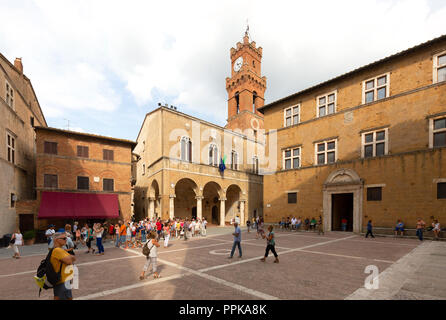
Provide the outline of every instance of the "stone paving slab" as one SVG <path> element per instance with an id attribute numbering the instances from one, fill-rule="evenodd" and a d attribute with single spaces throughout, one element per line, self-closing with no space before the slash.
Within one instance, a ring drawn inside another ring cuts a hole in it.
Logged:
<path id="1" fill-rule="evenodd" d="M 255 239 L 255 233 L 243 232 L 242 239 L 243 258 L 239 261 L 237 249 L 233 260 L 226 259 L 232 244 L 232 228 L 228 227 L 207 237 L 193 238 L 187 241 L 172 240 L 168 248 L 159 248 L 158 265 L 162 278 L 140 281 L 139 276 L 145 261 L 140 248 L 126 250 L 114 248 L 112 244 L 107 244 L 105 256 L 95 256 L 82 253 L 83 249 L 78 250 L 79 289 L 73 291 L 74 298 L 84 299 L 183 299 L 187 300 L 204 299 L 234 299 L 238 300 L 261 299 L 342 299 L 353 296 L 360 291 L 368 274 L 363 272 L 368 265 L 376 265 L 383 276 L 380 280 L 385 283 L 386 274 L 391 274 L 401 263 L 409 265 L 407 271 L 392 281 L 399 284 L 395 290 L 388 291 L 390 299 L 416 299 L 445 298 L 444 278 L 445 248 L 437 244 L 423 243 L 406 239 L 366 239 L 350 233 L 334 232 L 320 236 L 311 232 L 276 232 L 277 249 L 280 259 L 280 264 L 273 263 L 272 253 L 264 264 L 258 260 L 265 253 L 266 241 L 262 239 Z M 37 288 L 32 277 L 47 248 L 35 246 L 35 251 L 29 251 L 30 255 L 18 260 L 12 259 L 0 259 L 0 299 L 37 299 Z M 52 290 L 42 293 L 41 300 L 52 299 Z M 384 295 L 372 296 L 366 289 L 365 299 L 373 299 Z M 420 252 L 423 258 L 415 264 L 412 260 Z"/>

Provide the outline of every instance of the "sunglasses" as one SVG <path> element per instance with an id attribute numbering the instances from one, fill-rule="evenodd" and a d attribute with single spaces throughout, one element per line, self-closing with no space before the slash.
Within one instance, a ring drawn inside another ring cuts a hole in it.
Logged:
<path id="1" fill-rule="evenodd" d="M 63 240 L 67 240 L 67 237 L 63 237 L 65 238 L 59 238 L 57 239 Z"/>

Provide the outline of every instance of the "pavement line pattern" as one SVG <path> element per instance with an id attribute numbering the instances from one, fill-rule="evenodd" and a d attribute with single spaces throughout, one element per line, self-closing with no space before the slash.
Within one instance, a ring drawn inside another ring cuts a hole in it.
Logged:
<path id="1" fill-rule="evenodd" d="M 98 264 L 112 261 L 129 259 L 141 257 L 137 255 L 138 256 L 132 256 L 116 258 L 108 259 L 101 260 L 88 262 L 77 264 L 75 265 L 78 267 L 82 266 Z M 197 249 L 209 247 L 212 247 L 225 244 L 224 242 L 220 243 L 203 246 L 189 248 L 177 249 L 173 250 L 161 251 L 158 253 L 168 253 L 180 251 Z M 18 273 L 2 275 L 0 275 L 0 278 L 3 278 L 15 276 L 35 273 L 37 269 L 36 270 L 26 271 Z M 223 240 L 217 240 L 219 241 L 225 241 Z M 215 240 L 217 239 L 213 239 L 211 240 Z"/>
<path id="2" fill-rule="evenodd" d="M 344 299 L 347 300 L 365 300 L 363 299 L 372 300 L 374 299 L 385 300 L 391 299 L 403 286 L 409 277 L 415 273 L 422 263 L 429 245 L 427 242 L 424 242 L 396 262 L 378 275 L 379 285 L 379 289 L 375 290 L 369 290 L 364 288 L 360 288 Z"/>
<path id="3" fill-rule="evenodd" d="M 115 289 L 108 290 L 76 298 L 72 299 L 75 300 L 88 300 L 95 299 L 103 297 L 110 295 L 116 294 L 121 292 L 139 288 L 146 286 L 152 285 L 156 285 L 163 282 L 172 280 L 184 277 L 185 276 L 191 274 L 179 274 L 163 278 L 158 278 L 157 280 L 149 281 L 142 282 L 131 285 L 126 286 Z"/>
<path id="4" fill-rule="evenodd" d="M 285 254 L 295 252 L 314 247 L 331 243 L 342 241 L 352 238 L 357 236 L 351 236 L 349 237 L 341 238 L 310 245 L 299 248 L 293 249 L 288 250 L 279 252 L 281 254 Z M 224 265 L 216 266 L 211 267 L 198 270 L 201 272 L 206 272 L 226 267 L 258 260 L 258 259 L 263 258 L 263 255 L 261 256 L 239 261 Z"/>
<path id="5" fill-rule="evenodd" d="M 243 292 L 265 300 L 278 300 L 278 298 L 243 286 L 206 274 L 202 272 L 198 271 L 158 258 L 157 260 L 162 263 L 187 272 L 186 274 L 191 274 L 207 279 Z M 86 296 L 80 297 L 78 299 L 82 300 L 95 298 L 102 297 L 119 292 L 125 291 L 151 284 L 158 283 L 162 281 L 166 281 L 178 278 L 184 276 L 185 274 L 181 274 L 165 278 L 161 278 L 147 283 L 140 283 L 111 290 L 104 291 Z M 128 249 L 128 251 L 132 252 L 140 256 L 146 257 L 143 254 L 134 250 Z"/>
<path id="6" fill-rule="evenodd" d="M 339 257 L 355 259 L 368 260 L 370 260 L 378 262 L 382 262 L 392 264 L 396 262 L 396 261 L 383 260 L 379 259 L 372 259 L 364 257 L 356 256 L 345 255 L 328 253 L 323 252 L 304 250 L 302 249 L 298 251 L 312 254 L 316 254 L 323 255 Z M 242 241 L 242 244 L 252 245 L 254 246 L 265 247 L 264 245 L 251 243 L 245 243 L 248 241 Z M 284 247 L 277 246 L 274 248 L 278 249 L 287 250 L 292 250 L 294 249 Z M 232 244 L 232 241 L 226 240 L 220 240 L 222 241 L 231 242 Z"/>

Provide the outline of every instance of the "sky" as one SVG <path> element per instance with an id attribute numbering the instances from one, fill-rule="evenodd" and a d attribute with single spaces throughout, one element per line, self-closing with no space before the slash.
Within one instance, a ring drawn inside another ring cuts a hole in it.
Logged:
<path id="1" fill-rule="evenodd" d="M 54 0 L 0 0 L 0 51 L 12 64 L 16 57 L 22 57 L 25 76 L 30 78 L 49 126 L 124 139 L 135 140 L 146 114 L 158 107 L 158 103 L 173 105 L 180 111 L 222 126 L 227 122 L 227 94 L 224 79 L 231 74 L 230 48 L 241 42 L 248 22 L 251 40 L 263 48 L 262 75 L 267 77 L 266 104 L 434 38 L 446 34 L 446 0 L 351 0 L 323 1 L 205 0 L 176 1 Z"/>

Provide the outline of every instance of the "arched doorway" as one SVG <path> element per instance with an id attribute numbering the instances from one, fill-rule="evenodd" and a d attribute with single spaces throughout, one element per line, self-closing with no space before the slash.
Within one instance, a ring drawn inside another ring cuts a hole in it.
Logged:
<path id="1" fill-rule="evenodd" d="M 220 215 L 219 217 L 220 209 L 220 201 L 222 190 L 219 184 L 213 181 L 209 181 L 211 182 L 206 183 L 203 189 L 203 216 L 206 220 L 215 224 L 220 224 Z M 215 218 L 215 214 L 219 215 Z"/>
<path id="2" fill-rule="evenodd" d="M 348 227 L 352 231 L 356 233 L 360 233 L 362 224 L 362 212 L 363 190 L 363 181 L 356 172 L 350 169 L 341 169 L 331 173 L 327 178 L 323 187 L 323 211 L 324 227 L 326 231 L 340 230 L 342 219 L 346 219 Z"/>
<path id="3" fill-rule="evenodd" d="M 192 218 L 192 211 L 195 206 L 196 211 L 197 202 L 196 197 L 198 193 L 198 188 L 196 183 L 192 180 L 188 178 L 183 178 L 178 181 L 175 186 L 174 211 L 174 216 L 181 218 Z"/>
<path id="4" fill-rule="evenodd" d="M 220 225 L 220 215 L 218 206 L 214 206 L 216 205 L 212 206 L 212 215 L 211 219 L 212 224 Z"/>
<path id="5" fill-rule="evenodd" d="M 150 186 L 148 194 L 148 210 L 147 217 L 151 219 L 156 218 L 161 216 L 160 199 L 159 185 L 157 181 L 158 180 L 153 180 Z"/>
<path id="6" fill-rule="evenodd" d="M 240 211 L 240 210 L 241 188 L 237 185 L 231 185 L 227 188 L 226 193 L 226 202 L 225 207 L 226 211 L 225 216 L 225 221 L 228 222 L 237 217 L 241 220 Z"/>

